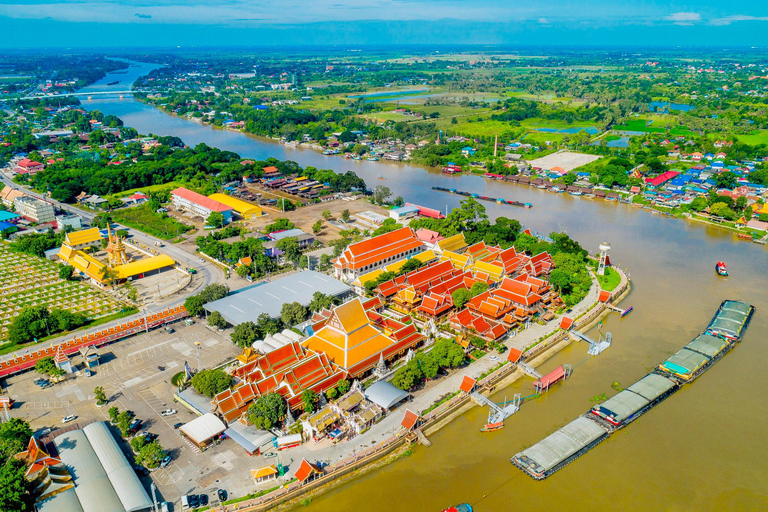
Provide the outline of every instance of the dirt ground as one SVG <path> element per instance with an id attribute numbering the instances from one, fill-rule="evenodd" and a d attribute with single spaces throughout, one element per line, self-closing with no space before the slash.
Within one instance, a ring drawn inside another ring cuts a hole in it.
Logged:
<path id="1" fill-rule="evenodd" d="M 256 219 L 246 221 L 246 226 L 251 230 L 263 230 L 267 225 L 272 223 L 278 218 L 287 218 L 299 228 L 308 233 L 312 233 L 312 225 L 319 220 L 323 220 L 323 229 L 318 237 L 321 242 L 326 243 L 331 240 L 339 238 L 340 227 L 333 224 L 339 222 L 343 210 L 349 209 L 353 223 L 355 214 L 367 211 L 372 211 L 388 218 L 388 211 L 380 206 L 371 204 L 365 197 L 354 200 L 335 200 L 302 207 L 292 211 L 281 212 L 279 208 L 262 207 L 266 214 Z M 322 216 L 323 210 L 328 210 L 332 213 L 331 222 L 325 221 Z"/>

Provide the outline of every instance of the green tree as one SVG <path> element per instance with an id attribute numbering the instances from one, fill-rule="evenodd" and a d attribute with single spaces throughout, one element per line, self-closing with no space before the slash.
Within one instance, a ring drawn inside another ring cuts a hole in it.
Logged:
<path id="1" fill-rule="evenodd" d="M 206 220 L 206 226 L 210 226 L 214 228 L 219 228 L 223 227 L 225 220 L 224 215 L 220 212 L 215 211 L 211 212 Z"/>
<path id="2" fill-rule="evenodd" d="M 379 185 L 374 188 L 372 198 L 373 202 L 377 204 L 384 204 L 392 195 L 391 190 L 387 186 Z"/>
<path id="3" fill-rule="evenodd" d="M 58 274 L 60 279 L 65 280 L 72 280 L 74 272 L 74 267 L 67 265 L 60 266 Z"/>
<path id="4" fill-rule="evenodd" d="M 317 394 L 313 390 L 309 389 L 304 389 L 301 396 L 302 398 L 303 407 L 306 413 L 311 414 L 315 412 L 315 408 L 317 399 Z"/>
<path id="5" fill-rule="evenodd" d="M 351 215 L 349 209 L 344 209 L 341 214 L 341 219 L 343 222 L 347 223 L 350 221 Z"/>
<path id="6" fill-rule="evenodd" d="M 50 313 L 45 306 L 26 306 L 12 322 L 9 331 L 9 340 L 13 343 L 21 344 L 38 339 L 50 334 L 50 330 L 49 319 Z"/>
<path id="7" fill-rule="evenodd" d="M 129 443 L 131 447 L 136 454 L 139 454 L 141 450 L 147 443 L 145 436 L 136 436 L 131 439 L 130 443 Z"/>
<path id="8" fill-rule="evenodd" d="M 232 377 L 221 369 L 205 369 L 197 372 L 193 377 L 191 383 L 197 392 L 206 396 L 212 398 L 217 394 L 229 388 L 232 382 Z"/>
<path id="9" fill-rule="evenodd" d="M 286 416 L 287 410 L 287 405 L 284 398 L 278 393 L 273 392 L 262 396 L 255 400 L 249 407 L 246 416 L 249 423 L 253 425 L 258 429 L 269 430 L 275 426 Z"/>
<path id="10" fill-rule="evenodd" d="M 430 353 L 441 368 L 454 368 L 462 365 L 465 361 L 465 357 L 464 350 L 455 341 L 446 339 L 440 339 L 435 344 Z"/>
<path id="11" fill-rule="evenodd" d="M 101 386 L 97 386 L 94 390 L 94 398 L 96 399 L 97 405 L 103 405 L 107 403 L 107 399 L 105 391 L 103 387 Z"/>
<path id="12" fill-rule="evenodd" d="M 130 434 L 131 414 L 127 411 L 122 411 L 118 417 L 117 423 L 117 427 L 121 433 L 124 438 L 128 437 Z"/>
<path id="13" fill-rule="evenodd" d="M 690 208 L 695 211 L 699 212 L 703 210 L 708 206 L 708 202 L 705 198 L 701 197 L 696 197 L 690 204 Z"/>
<path id="14" fill-rule="evenodd" d="M 460 288 L 455 290 L 451 295 L 454 305 L 457 309 L 463 308 L 466 303 L 472 298 L 471 292 L 465 288 Z"/>
<path id="15" fill-rule="evenodd" d="M 223 329 L 227 324 L 226 320 L 223 317 L 218 311 L 214 311 L 209 314 L 207 322 L 209 326 L 214 327 L 218 329 Z"/>
<path id="16" fill-rule="evenodd" d="M 0 511 L 5 512 L 30 512 L 34 510 L 34 504 L 35 500 L 33 492 L 36 483 L 26 479 L 25 475 L 27 468 L 23 461 L 14 459 L 10 459 L 0 466 L 0 497 Z"/>
<path id="17" fill-rule="evenodd" d="M 261 313 L 257 319 L 257 328 L 260 333 L 260 336 L 264 337 L 269 334 L 272 335 L 280 331 L 280 323 L 265 313 Z"/>
<path id="18" fill-rule="evenodd" d="M 319 235 L 321 232 L 323 228 L 323 223 L 321 220 L 317 220 L 312 226 L 312 230 L 315 235 Z"/>
<path id="19" fill-rule="evenodd" d="M 737 218 L 737 214 L 723 202 L 718 202 L 710 205 L 710 213 L 715 216 L 721 217 L 727 220 L 732 221 Z"/>
<path id="20" fill-rule="evenodd" d="M 27 421 L 17 418 L 12 418 L 0 425 L 0 464 L 4 463 L 9 457 L 26 449 L 32 435 L 32 431 Z"/>
<path id="21" fill-rule="evenodd" d="M 346 379 L 342 379 L 336 386 L 338 390 L 340 395 L 342 395 L 346 394 L 349 390 L 351 386 L 351 384 L 349 380 Z"/>
<path id="22" fill-rule="evenodd" d="M 64 375 L 64 371 L 57 367 L 54 362 L 52 357 L 48 357 L 37 361 L 35 365 L 35 371 L 41 374 L 50 375 L 48 376 L 56 377 Z"/>
<path id="23" fill-rule="evenodd" d="M 118 407 L 114 406 L 110 408 L 109 407 L 108 413 L 110 420 L 112 424 L 117 424 L 119 417 L 120 412 Z"/>
<path id="24" fill-rule="evenodd" d="M 426 354 L 422 352 L 418 352 L 415 359 L 419 368 L 426 379 L 431 379 L 435 378 L 440 368 L 437 362 L 430 354 Z"/>
<path id="25" fill-rule="evenodd" d="M 312 299 L 309 304 L 308 309 L 312 312 L 316 312 L 320 311 L 324 309 L 329 309 L 340 302 L 336 297 L 326 295 L 321 292 L 315 292 L 312 297 Z"/>
<path id="26" fill-rule="evenodd" d="M 198 294 L 205 303 L 212 302 L 223 298 L 228 296 L 230 291 L 228 286 L 221 284 L 216 283 L 207 286 Z"/>
<path id="27" fill-rule="evenodd" d="M 202 316 L 204 311 L 204 307 L 203 307 L 205 303 L 201 297 L 197 295 L 191 295 L 185 300 L 184 305 L 187 312 L 192 316 Z"/>
<path id="28" fill-rule="evenodd" d="M 425 264 L 417 258 L 413 257 L 407 260 L 403 265 L 398 272 L 400 274 L 406 274 L 413 271 L 417 270 Z"/>
<path id="29" fill-rule="evenodd" d="M 162 460 L 166 455 L 162 447 L 157 440 L 151 442 L 144 445 L 140 450 L 136 458 L 136 462 L 148 468 L 152 469 L 157 468 Z"/>
<path id="30" fill-rule="evenodd" d="M 713 178 L 715 181 L 717 188 L 722 189 L 732 189 L 736 187 L 738 180 L 737 175 L 730 171 L 727 171 L 722 173 L 714 175 Z"/>
<path id="31" fill-rule="evenodd" d="M 235 326 L 231 335 L 232 342 L 242 348 L 247 348 L 259 337 L 259 331 L 254 323 L 250 321 L 246 321 Z"/>
<path id="32" fill-rule="evenodd" d="M 302 256 L 297 237 L 286 237 L 277 241 L 276 246 L 282 253 L 283 257 L 288 261 L 290 261 L 296 264 Z"/>
<path id="33" fill-rule="evenodd" d="M 290 303 L 284 303 L 281 310 L 281 320 L 286 327 L 290 327 L 306 320 L 308 314 L 307 309 L 298 302 L 294 302 Z"/>
<path id="34" fill-rule="evenodd" d="M 474 297 L 479 295 L 483 293 L 488 290 L 488 284 L 484 282 L 476 282 L 471 286 L 470 291 L 471 296 Z"/>
<path id="35" fill-rule="evenodd" d="M 326 209 L 321 212 L 321 216 L 327 221 L 331 219 L 332 217 L 331 211 L 327 209 Z"/>
<path id="36" fill-rule="evenodd" d="M 392 384 L 403 390 L 409 390 L 421 382 L 423 375 L 416 362 L 415 358 L 406 364 L 397 369 L 392 379 Z"/>
<path id="37" fill-rule="evenodd" d="M 397 196 L 393 201 L 393 205 L 396 207 L 402 207 L 405 203 L 405 202 L 402 196 Z"/>

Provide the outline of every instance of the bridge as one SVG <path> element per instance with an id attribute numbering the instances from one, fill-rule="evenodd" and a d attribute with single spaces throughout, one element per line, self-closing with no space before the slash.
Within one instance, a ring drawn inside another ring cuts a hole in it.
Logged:
<path id="1" fill-rule="evenodd" d="M 482 406 L 487 405 L 489 408 L 488 424 L 494 424 L 503 422 L 508 417 L 515 413 L 519 410 L 521 402 L 521 394 L 515 394 L 513 400 L 509 402 L 505 402 L 501 404 L 496 404 L 486 397 L 476 391 L 470 394 L 472 398 L 477 404 Z"/>
<path id="2" fill-rule="evenodd" d="M 603 339 L 602 333 L 597 343 L 586 335 L 576 330 L 569 331 L 569 333 L 578 340 L 586 341 L 590 346 L 588 353 L 594 357 L 612 345 L 612 337 L 610 331 Z"/>

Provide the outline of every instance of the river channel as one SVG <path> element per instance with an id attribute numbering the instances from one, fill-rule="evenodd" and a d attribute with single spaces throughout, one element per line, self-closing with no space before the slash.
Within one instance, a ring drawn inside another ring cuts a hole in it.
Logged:
<path id="1" fill-rule="evenodd" d="M 132 99 L 95 96 L 82 105 L 118 116 L 141 133 L 180 136 L 189 146 L 202 142 L 260 160 L 270 156 L 339 172 L 353 170 L 372 187 L 382 183 L 410 202 L 441 209 L 457 207 L 461 197 L 431 190 L 436 185 L 532 203 L 532 210 L 487 203 L 488 215 L 513 217 L 536 232 L 565 231 L 593 253 L 601 241 L 610 241 L 613 261 L 630 272 L 634 288 L 623 304 L 635 308 L 624 320 L 613 314 L 604 321 L 601 330 L 613 332 L 613 346 L 595 358 L 588 359 L 586 345 L 574 343 L 538 368 L 544 373 L 565 362 L 576 366 L 571 377 L 539 399 L 525 403 L 500 432 L 480 434 L 488 412 L 476 407 L 431 437 L 431 448 L 417 447 L 405 458 L 313 499 L 307 511 L 436 511 L 461 502 L 471 503 L 476 511 L 649 510 L 768 510 L 768 342 L 768 288 L 766 247 L 737 240 L 735 236 L 717 228 L 659 216 L 626 205 L 559 194 L 473 176 L 453 177 L 412 165 L 347 160 L 306 149 L 297 149 L 234 131 L 216 129 L 170 115 Z M 702 331 L 725 298 L 748 301 L 758 308 L 743 342 L 692 384 L 687 386 L 647 414 L 547 480 L 535 482 L 511 465 L 508 458 L 585 412 L 592 404 L 589 398 L 606 393 L 611 397 L 613 381 L 627 387 Z M 123 74 L 112 74 L 86 90 L 107 90 L 106 83 L 120 79 L 123 83 L 110 87 L 123 89 L 154 66 L 142 64 Z M 527 378 L 495 395 L 497 402 L 518 392 L 531 395 L 532 379 Z M 713 270 L 718 259 L 726 262 L 731 276 L 719 279 Z"/>

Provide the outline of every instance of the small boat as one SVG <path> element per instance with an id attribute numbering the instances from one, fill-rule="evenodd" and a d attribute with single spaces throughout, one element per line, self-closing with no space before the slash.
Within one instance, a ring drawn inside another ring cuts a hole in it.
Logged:
<path id="1" fill-rule="evenodd" d="M 387 180 L 387 178 L 383 176 L 379 175 L 378 178 L 380 180 Z"/>
<path id="2" fill-rule="evenodd" d="M 369 157 L 365 160 L 372 161 L 378 161 L 379 159 L 378 157 L 372 156 L 370 157 Z"/>
<path id="3" fill-rule="evenodd" d="M 110 86 L 116 85 L 120 83 L 119 81 L 114 81 L 110 82 L 105 85 Z"/>
<path id="4" fill-rule="evenodd" d="M 442 512 L 473 512 L 473 509 L 470 504 L 464 503 L 462 504 L 461 504 L 444 509 Z"/>
<path id="5" fill-rule="evenodd" d="M 489 423 L 484 426 L 480 431 L 483 432 L 489 432 L 499 430 L 503 428 L 505 423 L 501 422 L 497 422 L 495 423 Z"/>
<path id="6" fill-rule="evenodd" d="M 721 261 L 716 263 L 716 273 L 721 276 L 728 276 L 728 272 L 726 266 L 724 262 Z"/>

